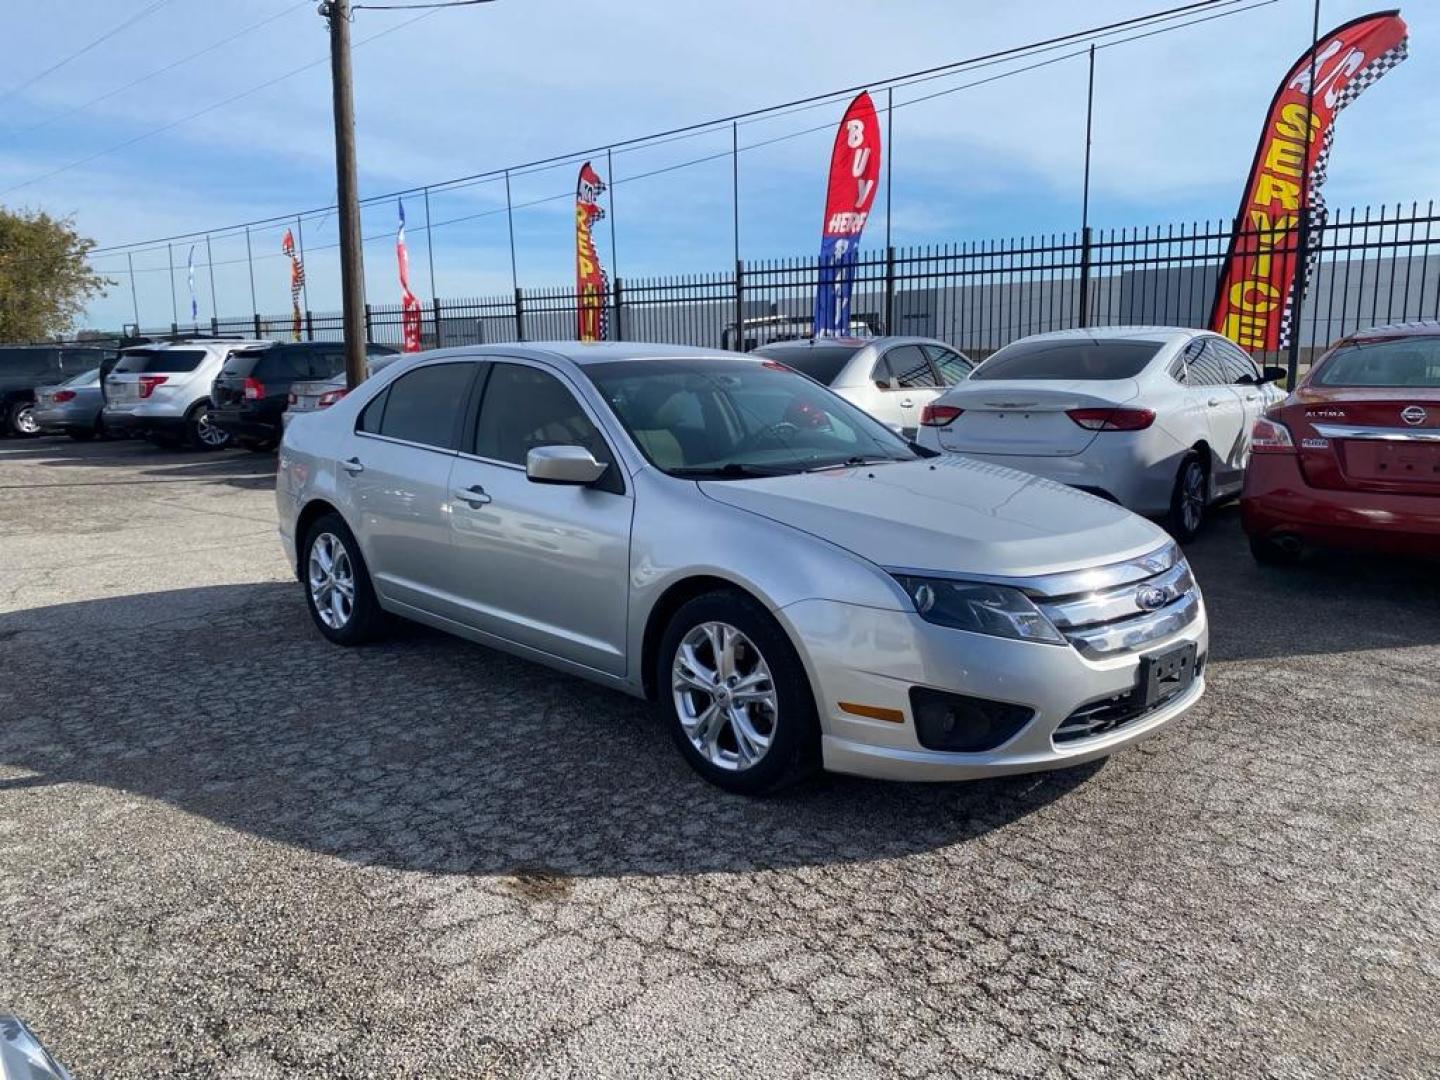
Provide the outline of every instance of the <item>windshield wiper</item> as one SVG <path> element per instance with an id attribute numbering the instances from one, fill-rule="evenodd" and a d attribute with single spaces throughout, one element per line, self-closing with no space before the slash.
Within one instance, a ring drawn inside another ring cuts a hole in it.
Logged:
<path id="1" fill-rule="evenodd" d="M 885 457 L 873 458 L 867 458 L 859 456 L 853 456 L 840 461 L 827 463 L 809 468 L 807 472 L 817 472 L 838 469 L 873 465 L 898 463 L 901 459 Z"/>
<path id="2" fill-rule="evenodd" d="M 692 479 L 738 479 L 771 477 L 785 475 L 792 475 L 798 471 L 794 468 L 731 462 L 721 465 L 672 468 L 666 471 L 673 476 Z"/>

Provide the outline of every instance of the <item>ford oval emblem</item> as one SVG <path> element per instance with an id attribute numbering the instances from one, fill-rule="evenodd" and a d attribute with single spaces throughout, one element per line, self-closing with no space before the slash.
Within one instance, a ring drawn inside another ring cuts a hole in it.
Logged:
<path id="1" fill-rule="evenodd" d="M 1427 411 L 1423 408 L 1417 405 L 1412 405 L 1405 408 L 1401 413 L 1402 420 L 1407 424 L 1413 426 L 1417 426 L 1425 422 L 1427 418 Z"/>
<path id="2" fill-rule="evenodd" d="M 1136 591 L 1135 602 L 1140 609 L 1146 611 L 1155 611 L 1165 606 L 1169 599 L 1165 590 L 1154 586 L 1142 586 Z"/>

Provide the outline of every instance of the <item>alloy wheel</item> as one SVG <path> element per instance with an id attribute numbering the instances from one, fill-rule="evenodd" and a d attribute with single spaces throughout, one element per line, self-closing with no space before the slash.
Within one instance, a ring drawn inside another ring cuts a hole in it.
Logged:
<path id="1" fill-rule="evenodd" d="M 1200 464 L 1192 461 L 1186 468 L 1182 481 L 1181 502 L 1182 521 L 1187 531 L 1193 533 L 1199 529 L 1204 512 L 1206 499 L 1204 470 Z"/>
<path id="2" fill-rule="evenodd" d="M 214 424 L 208 411 L 202 411 L 197 418 L 196 425 L 196 433 L 201 442 L 208 447 L 215 448 L 223 447 L 229 440 L 229 433 L 218 427 Z"/>
<path id="3" fill-rule="evenodd" d="M 30 436 L 38 434 L 40 429 L 39 425 L 34 416 L 34 410 L 32 405 L 25 405 L 14 414 L 14 426 L 21 435 Z"/>
<path id="4" fill-rule="evenodd" d="M 317 614 L 326 627 L 335 630 L 343 629 L 349 622 L 354 610 L 355 580 L 352 562 L 343 542 L 334 534 L 327 532 L 317 536 L 310 549 L 308 564 L 308 581 L 311 600 Z"/>
<path id="5" fill-rule="evenodd" d="M 672 694 L 683 733 L 695 750 L 715 767 L 738 772 L 754 767 L 771 747 L 779 717 L 776 687 L 765 658 L 749 638 L 733 626 L 719 622 L 706 622 L 693 627 L 680 641 L 672 666 Z"/>

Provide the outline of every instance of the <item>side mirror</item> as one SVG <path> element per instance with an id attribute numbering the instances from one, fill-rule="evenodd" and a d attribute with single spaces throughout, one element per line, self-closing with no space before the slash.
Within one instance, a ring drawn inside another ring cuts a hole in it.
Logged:
<path id="1" fill-rule="evenodd" d="M 593 484 L 602 477 L 608 466 L 597 461 L 589 450 L 577 445 L 557 445 L 534 448 L 527 453 L 526 474 L 531 482 L 551 484 L 586 485 Z"/>
<path id="2" fill-rule="evenodd" d="M 1262 383 L 1272 383 L 1284 381 L 1288 376 L 1288 368 L 1277 366 L 1267 366 L 1263 368 Z"/>

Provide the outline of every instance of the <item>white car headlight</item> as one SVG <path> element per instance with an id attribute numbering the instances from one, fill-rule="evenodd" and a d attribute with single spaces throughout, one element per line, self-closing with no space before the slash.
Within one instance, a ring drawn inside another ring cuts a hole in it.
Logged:
<path id="1" fill-rule="evenodd" d="M 1025 594 L 1018 589 L 988 584 L 898 574 L 894 577 L 906 591 L 921 617 L 934 624 L 994 636 L 1035 642 L 1065 645 L 1066 640 L 1049 620 Z"/>

